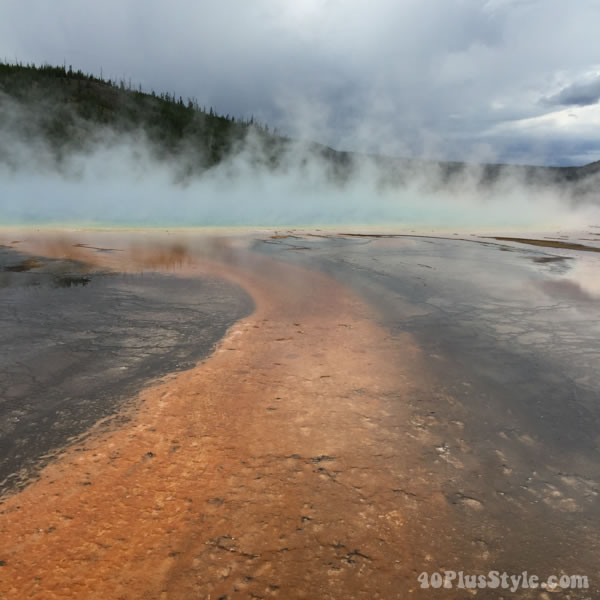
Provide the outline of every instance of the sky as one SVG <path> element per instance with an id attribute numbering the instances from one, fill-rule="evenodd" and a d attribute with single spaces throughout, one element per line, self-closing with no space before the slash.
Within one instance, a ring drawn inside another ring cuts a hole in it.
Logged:
<path id="1" fill-rule="evenodd" d="M 252 115 L 294 137 L 312 139 L 340 149 L 427 158 L 556 165 L 586 164 L 600 159 L 600 0 L 325 0 L 172 0 L 168 3 L 156 0 L 0 0 L 0 57 L 13 61 L 72 65 L 76 69 L 141 84 L 145 90 L 168 91 L 241 118 Z"/>

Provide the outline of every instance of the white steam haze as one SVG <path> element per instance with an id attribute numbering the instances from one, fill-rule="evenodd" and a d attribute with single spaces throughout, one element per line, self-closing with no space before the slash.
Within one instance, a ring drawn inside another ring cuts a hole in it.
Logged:
<path id="1" fill-rule="evenodd" d="M 584 187 L 525 183 L 522 171 L 506 169 L 495 185 L 482 185 L 479 162 L 578 166 L 600 159 L 600 0 L 521 0 L 225 0 L 221 2 L 175 0 L 167 5 L 157 0 L 106 0 L 100 4 L 73 0 L 1 0 L 0 56 L 25 62 L 65 64 L 106 78 L 132 80 L 147 90 L 166 91 L 237 116 L 254 116 L 299 140 L 310 140 L 353 152 L 426 159 L 465 160 L 474 163 L 460 179 L 447 185 L 436 166 L 411 167 L 400 185 L 381 185 L 385 175 L 374 161 L 356 153 L 351 178 L 341 183 L 332 176 L 331 167 L 301 142 L 289 145 L 280 170 L 270 171 L 256 167 L 257 143 L 251 136 L 232 158 L 203 173 L 181 178 L 182 165 L 159 159 L 145 135 L 98 129 L 79 153 L 68 154 L 58 166 L 42 140 L 24 136 L 15 125 L 20 107 L 3 103 L 0 111 L 0 224 L 59 223 L 102 225 L 292 225 L 363 224 L 458 228 L 462 227 L 509 228 L 579 227 L 599 222 L 597 180 L 590 178 Z"/>
<path id="2" fill-rule="evenodd" d="M 286 152 L 279 170 L 268 170 L 256 164 L 256 157 L 261 151 L 252 135 L 235 155 L 209 170 L 182 179 L 176 158 L 169 161 L 156 159 L 151 144 L 141 132 L 136 136 L 104 132 L 86 152 L 69 155 L 58 166 L 42 141 L 35 144 L 2 135 L 2 146 L 9 145 L 17 166 L 0 165 L 0 217 L 5 224 L 61 224 L 108 226 L 288 226 L 349 224 L 393 225 L 444 228 L 538 229 L 546 227 L 577 228 L 600 222 L 600 214 L 595 194 L 575 196 L 567 189 L 545 185 L 524 184 L 522 174 L 508 169 L 494 185 L 482 185 L 480 167 L 473 164 L 459 180 L 446 184 L 437 166 L 408 169 L 403 184 L 386 185 L 381 182 L 385 171 L 369 157 L 355 155 L 350 178 L 342 182 L 332 177 L 331 166 L 302 143 L 292 144 Z"/>

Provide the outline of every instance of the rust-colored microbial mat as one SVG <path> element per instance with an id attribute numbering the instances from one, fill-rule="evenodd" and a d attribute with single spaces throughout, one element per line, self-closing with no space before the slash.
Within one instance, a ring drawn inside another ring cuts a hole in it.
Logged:
<path id="1" fill-rule="evenodd" d="M 0 514 L 0 598 L 190 599 L 195 598 L 403 598 L 418 586 L 416 577 L 430 558 L 420 550 L 424 522 L 435 537 L 435 523 L 449 523 L 447 503 L 422 465 L 420 440 L 405 433 L 413 416 L 406 399 L 414 393 L 420 370 L 420 353 L 408 334 L 392 337 L 375 323 L 369 309 L 346 288 L 323 275 L 248 253 L 234 260 L 225 251 L 214 261 L 190 259 L 182 270 L 187 274 L 217 274 L 241 284 L 252 296 L 258 309 L 231 329 L 211 357 L 191 370 L 167 377 L 142 391 L 129 422 L 108 432 L 103 428 L 68 450 L 42 471 L 40 479 L 2 503 Z M 95 258 L 101 264 L 133 270 L 156 255 L 139 251 Z M 45 251 L 58 256 L 68 248 L 89 260 L 92 252 L 69 244 Z M 158 266 L 169 266 L 168 256 L 159 253 Z"/>

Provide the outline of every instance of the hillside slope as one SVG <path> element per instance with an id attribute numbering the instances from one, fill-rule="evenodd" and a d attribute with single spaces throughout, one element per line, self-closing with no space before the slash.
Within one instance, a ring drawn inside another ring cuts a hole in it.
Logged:
<path id="1" fill-rule="evenodd" d="M 583 193 L 589 193 L 600 171 L 600 161 L 579 167 L 549 167 L 490 164 L 475 165 L 461 162 L 440 162 L 366 155 L 338 151 L 318 143 L 293 141 L 251 118 L 243 120 L 199 106 L 196 100 L 167 93 L 146 93 L 124 81 L 107 81 L 71 68 L 0 63 L 0 161 L 17 169 L 22 157 L 14 151 L 15 142 L 37 148 L 41 141 L 45 151 L 58 166 L 70 154 L 92 150 L 96 144 L 125 134 L 151 143 L 145 145 L 155 158 L 167 160 L 176 159 L 179 178 L 184 178 L 201 172 L 240 152 L 255 166 L 273 169 L 303 166 L 309 157 L 324 165 L 334 180 L 343 183 L 352 175 L 358 162 L 366 161 L 378 171 L 378 178 L 383 185 L 400 185 L 416 173 L 434 178 L 437 183 L 445 185 L 476 178 L 480 185 L 492 185 L 508 174 L 526 184 L 576 187 Z"/>

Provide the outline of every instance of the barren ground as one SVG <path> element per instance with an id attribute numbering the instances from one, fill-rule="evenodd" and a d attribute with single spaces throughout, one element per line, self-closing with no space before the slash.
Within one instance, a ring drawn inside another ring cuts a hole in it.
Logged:
<path id="1" fill-rule="evenodd" d="M 588 575 L 591 588 L 566 590 L 559 597 L 581 600 L 598 597 L 599 512 L 597 331 L 596 263 L 562 248 L 560 257 L 544 249 L 436 238 L 299 234 L 294 231 L 211 238 L 190 233 L 188 247 L 166 232 L 156 239 L 142 231 L 128 236 L 80 232 L 68 238 L 34 236 L 16 246 L 41 261 L 46 256 L 81 261 L 84 269 L 124 273 L 151 272 L 202 281 L 228 280 L 250 293 L 257 310 L 231 327 L 212 355 L 189 370 L 157 374 L 117 418 L 102 421 L 43 469 L 40 479 L 0 504 L 0 598 L 172 599 L 303 598 L 519 598 L 551 600 L 550 590 L 420 589 L 416 576 L 449 569 L 467 574 L 510 573 Z M 208 297 L 198 294 L 198 310 Z"/>
<path id="2" fill-rule="evenodd" d="M 409 335 L 392 339 L 371 321 L 369 309 L 344 287 L 321 275 L 265 258 L 246 256 L 243 266 L 226 251 L 219 262 L 191 260 L 181 273 L 219 275 L 242 285 L 256 301 L 257 311 L 231 328 L 215 354 L 195 368 L 164 379 L 142 391 L 129 423 L 108 432 L 103 430 L 69 449 L 42 472 L 41 479 L 3 503 L 0 518 L 1 552 L 0 597 L 5 598 L 400 598 L 416 586 L 416 576 L 430 558 L 417 548 L 425 526 L 434 538 L 436 522 L 448 529 L 449 506 L 422 464 L 420 440 L 406 434 L 413 415 L 403 397 L 409 398 L 419 377 L 420 354 Z M 95 259 L 134 270 L 148 258 L 147 253 Z M 45 253 L 59 255 L 66 249 L 45 247 Z"/>

